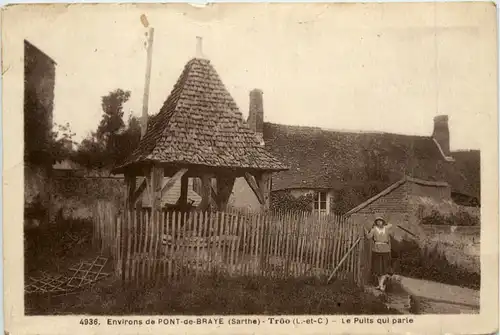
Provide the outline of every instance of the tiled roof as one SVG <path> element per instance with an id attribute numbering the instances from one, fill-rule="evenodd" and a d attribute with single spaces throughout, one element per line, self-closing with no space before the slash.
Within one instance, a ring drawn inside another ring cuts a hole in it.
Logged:
<path id="1" fill-rule="evenodd" d="M 267 149 L 286 164 L 290 165 L 290 169 L 273 175 L 273 190 L 297 188 L 312 188 L 339 189 L 362 183 L 378 182 L 382 181 L 386 187 L 402 179 L 405 175 L 430 181 L 446 181 L 452 186 L 452 190 L 467 194 L 475 189 L 477 171 L 473 171 L 473 176 L 469 176 L 469 172 L 457 173 L 457 162 L 447 162 L 430 136 L 413 136 L 387 133 L 349 132 L 325 130 L 318 128 L 264 123 L 264 140 Z M 377 171 L 382 171 L 380 176 L 370 175 Z M 478 192 L 473 192 L 472 196 L 476 196 Z"/>
<path id="2" fill-rule="evenodd" d="M 404 184 L 408 182 L 413 183 L 436 187 L 449 187 L 449 184 L 445 182 L 438 182 L 440 181 L 435 182 L 422 180 L 405 176 L 405 177 L 391 185 L 384 190 L 352 209 L 348 211 L 345 215 L 350 215 L 359 211 L 369 205 L 375 201 L 391 192 L 395 189 Z"/>
<path id="3" fill-rule="evenodd" d="M 152 118 L 145 136 L 141 141 L 138 147 L 128 159 L 114 172 L 122 172 L 124 167 L 134 163 L 152 161 L 174 164 L 187 164 L 217 167 L 254 169 L 259 170 L 284 170 L 288 168 L 261 146 L 254 132 L 250 130 L 236 104 L 219 77 L 209 60 L 195 58 L 188 62 L 168 98 L 158 114 Z"/>
<path id="4" fill-rule="evenodd" d="M 475 197 L 479 200 L 480 198 L 481 173 L 480 164 L 480 150 L 468 150 L 466 151 L 457 151 L 451 152 L 451 156 L 454 158 L 454 162 L 449 164 L 450 166 L 450 171 L 448 175 L 448 181 L 452 187 L 452 191 Z"/>

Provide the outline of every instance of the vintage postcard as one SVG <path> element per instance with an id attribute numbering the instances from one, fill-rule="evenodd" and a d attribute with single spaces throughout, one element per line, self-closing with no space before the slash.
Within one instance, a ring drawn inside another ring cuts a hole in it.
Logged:
<path id="1" fill-rule="evenodd" d="M 485 334 L 498 332 L 498 115 L 497 16 L 494 2 L 449 3 L 213 4 L 202 6 L 183 4 L 66 4 L 13 5 L 2 8 L 3 154 L 4 316 L 9 334 L 266 334 L 270 333 L 329 334 Z"/>

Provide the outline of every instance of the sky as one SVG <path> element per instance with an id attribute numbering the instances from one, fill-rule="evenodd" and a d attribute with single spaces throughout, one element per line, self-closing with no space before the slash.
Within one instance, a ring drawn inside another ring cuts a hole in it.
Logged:
<path id="1" fill-rule="evenodd" d="M 156 114 L 166 99 L 187 61 L 195 56 L 196 36 L 203 36 L 203 53 L 213 64 L 244 116 L 248 114 L 248 92 L 256 87 L 264 91 L 264 121 L 286 124 L 316 126 L 333 129 L 394 132 L 405 134 L 428 135 L 432 133 L 433 117 L 439 114 L 449 114 L 452 149 L 479 149 L 481 144 L 477 134 L 497 110 L 495 13 L 486 4 L 459 3 L 387 4 L 240 4 L 236 5 L 222 4 L 199 8 L 188 5 L 82 5 L 33 7 L 23 20 L 32 24 L 15 23 L 17 36 L 27 39 L 57 61 L 55 95 L 54 122 L 70 124 L 78 141 L 96 128 L 102 114 L 100 97 L 118 88 L 131 91 L 131 99 L 125 106 L 126 115 L 141 113 L 146 67 L 145 29 L 139 18 L 144 13 L 155 30 L 153 51 L 149 113 Z"/>

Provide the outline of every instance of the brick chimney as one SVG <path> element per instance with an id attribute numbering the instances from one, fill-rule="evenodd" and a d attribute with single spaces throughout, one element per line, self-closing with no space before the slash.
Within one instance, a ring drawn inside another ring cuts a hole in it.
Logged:
<path id="1" fill-rule="evenodd" d="M 442 152 L 445 157 L 450 157 L 450 138 L 448 122 L 448 115 L 439 115 L 434 118 L 434 128 L 432 136 L 435 141 L 439 146 Z"/>
<path id="2" fill-rule="evenodd" d="M 263 125 L 264 121 L 263 98 L 263 94 L 262 90 L 258 89 L 253 89 L 250 93 L 250 99 L 248 120 L 247 121 L 249 125 L 251 130 L 255 132 L 259 138 L 260 141 L 263 145 Z"/>

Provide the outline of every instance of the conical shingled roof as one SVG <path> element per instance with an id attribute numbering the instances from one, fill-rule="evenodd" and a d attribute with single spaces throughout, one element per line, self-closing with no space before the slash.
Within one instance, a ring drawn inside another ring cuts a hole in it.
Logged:
<path id="1" fill-rule="evenodd" d="M 116 173 L 121 171 L 129 165 L 142 162 L 157 162 L 167 164 L 187 164 L 229 168 L 245 168 L 250 169 L 278 171 L 288 169 L 261 145 L 255 134 L 245 122 L 235 102 L 225 87 L 209 60 L 194 58 L 186 64 L 182 73 L 165 103 L 158 114 L 152 118 L 144 137 L 140 142 L 138 147 L 122 165 L 115 169 Z"/>

